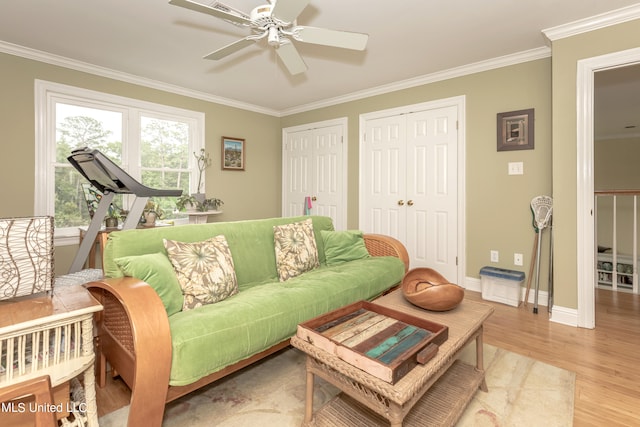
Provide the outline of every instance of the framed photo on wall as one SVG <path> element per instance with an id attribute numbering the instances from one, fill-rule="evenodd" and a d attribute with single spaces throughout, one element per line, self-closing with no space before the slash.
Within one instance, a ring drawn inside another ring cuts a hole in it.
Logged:
<path id="1" fill-rule="evenodd" d="M 534 109 L 521 110 L 497 114 L 497 151 L 525 150 L 534 148 Z"/>
<path id="2" fill-rule="evenodd" d="M 222 170 L 245 170 L 245 141 L 244 139 L 222 136 Z"/>

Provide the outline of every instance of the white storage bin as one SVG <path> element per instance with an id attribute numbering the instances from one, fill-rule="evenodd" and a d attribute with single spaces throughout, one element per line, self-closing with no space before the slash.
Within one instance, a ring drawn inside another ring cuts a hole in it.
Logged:
<path id="1" fill-rule="evenodd" d="M 517 307 L 520 303 L 521 295 L 521 287 L 524 283 L 525 276 L 524 272 L 498 268 L 496 267 L 484 266 L 480 271 L 482 294 L 483 299 L 502 303 Z"/>

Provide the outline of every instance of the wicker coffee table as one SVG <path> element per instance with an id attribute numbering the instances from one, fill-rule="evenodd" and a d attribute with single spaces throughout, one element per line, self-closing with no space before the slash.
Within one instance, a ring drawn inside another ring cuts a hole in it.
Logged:
<path id="1" fill-rule="evenodd" d="M 485 304 L 465 300 L 454 310 L 447 312 L 430 312 L 410 305 L 399 290 L 373 301 L 377 304 L 449 326 L 449 339 L 440 346 L 437 355 L 424 365 L 417 366 L 395 384 L 385 382 L 345 362 L 336 356 L 294 336 L 290 343 L 307 354 L 307 376 L 306 407 L 304 425 L 325 426 L 383 426 L 387 425 L 396 426 L 408 425 L 423 426 L 454 425 L 478 389 L 488 391 L 484 379 L 482 331 L 484 321 L 493 313 L 493 308 Z M 315 374 L 343 391 L 313 414 L 313 391 Z M 456 360 L 461 350 L 474 339 L 476 343 L 476 367 Z"/>

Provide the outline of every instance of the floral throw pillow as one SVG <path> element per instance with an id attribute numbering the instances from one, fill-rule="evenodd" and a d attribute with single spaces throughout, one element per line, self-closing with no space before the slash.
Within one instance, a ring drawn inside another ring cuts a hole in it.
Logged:
<path id="1" fill-rule="evenodd" d="M 274 232 L 275 252 L 278 275 L 281 282 L 285 281 L 291 278 L 318 267 L 319 263 L 318 253 L 311 219 L 296 223 L 274 226 Z"/>
<path id="2" fill-rule="evenodd" d="M 188 243 L 164 239 L 164 245 L 181 287 L 184 296 L 183 311 L 190 310 L 205 305 L 219 302 L 238 292 L 238 286 L 232 257 L 225 237 L 221 235 L 201 242 Z"/>

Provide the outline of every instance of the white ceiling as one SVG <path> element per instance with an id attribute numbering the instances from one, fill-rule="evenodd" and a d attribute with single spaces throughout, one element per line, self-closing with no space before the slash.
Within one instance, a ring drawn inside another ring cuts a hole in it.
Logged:
<path id="1" fill-rule="evenodd" d="M 640 6 L 635 0 L 483 0 L 449 0 L 440 2 L 420 0 L 385 1 L 359 0 L 313 0 L 299 17 L 297 24 L 366 33 L 370 36 L 366 51 L 360 52 L 300 43 L 296 44 L 309 69 L 306 73 L 292 77 L 286 71 L 271 48 L 263 44 L 252 46 L 220 61 L 203 60 L 203 56 L 248 34 L 248 30 L 210 16 L 167 4 L 169 0 L 6 0 L 0 7 L 0 38 L 5 48 L 9 43 L 62 57 L 79 64 L 95 66 L 146 81 L 165 84 L 254 108 L 277 113 L 291 111 L 326 100 L 374 89 L 409 79 L 415 79 L 480 62 L 546 47 L 544 30 L 629 6 L 636 12 Z M 224 0 L 226 4 L 247 13 L 264 2 L 260 0 Z"/>

